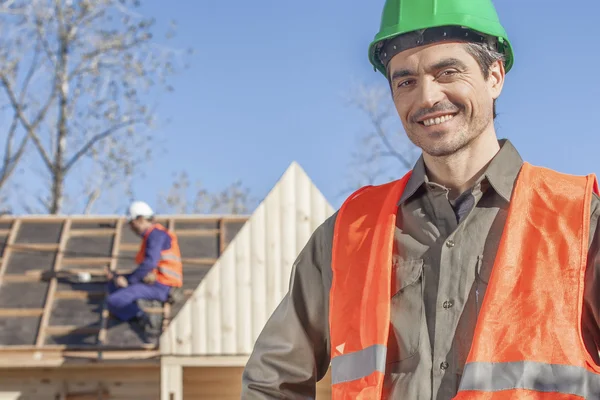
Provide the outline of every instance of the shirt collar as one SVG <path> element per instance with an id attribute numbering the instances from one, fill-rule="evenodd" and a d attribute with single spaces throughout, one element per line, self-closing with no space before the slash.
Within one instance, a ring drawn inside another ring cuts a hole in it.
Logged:
<path id="1" fill-rule="evenodd" d="M 487 181 L 490 185 L 505 201 L 510 202 L 510 197 L 523 162 L 522 158 L 516 149 L 508 139 L 499 139 L 500 149 L 489 164 L 482 178 Z M 399 202 L 400 206 L 413 196 L 417 191 L 427 180 L 425 163 L 422 154 L 415 164 L 411 175 Z"/>

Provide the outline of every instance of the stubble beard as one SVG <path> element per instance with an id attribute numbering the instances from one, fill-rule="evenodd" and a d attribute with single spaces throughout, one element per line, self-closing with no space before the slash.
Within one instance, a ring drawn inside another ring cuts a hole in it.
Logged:
<path id="1" fill-rule="evenodd" d="M 420 148 L 423 152 L 431 157 L 440 158 L 446 158 L 458 153 L 469 147 L 486 129 L 493 120 L 492 115 L 479 118 L 470 125 L 463 125 L 453 132 L 444 130 L 437 131 L 430 133 L 426 138 L 421 134 L 416 134 L 406 129 L 408 138 L 416 146 Z"/>

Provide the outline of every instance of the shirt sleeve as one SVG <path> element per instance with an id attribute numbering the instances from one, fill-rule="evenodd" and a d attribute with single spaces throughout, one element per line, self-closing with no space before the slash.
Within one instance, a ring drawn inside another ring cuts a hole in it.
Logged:
<path id="1" fill-rule="evenodd" d="M 331 253 L 334 222 L 335 214 L 322 224 L 314 233 L 295 261 L 292 269 L 289 290 L 266 324 L 259 336 L 243 373 L 242 384 L 242 398 L 246 400 L 258 400 L 292 398 L 314 399 L 316 395 L 316 382 L 324 377 L 329 367 L 330 357 L 330 346 L 328 321 L 329 307 L 329 291 L 331 284 Z"/>
<path id="2" fill-rule="evenodd" d="M 156 268 L 161 258 L 161 251 L 170 247 L 170 239 L 164 230 L 154 229 L 149 235 L 147 239 L 144 259 L 133 272 L 129 275 L 128 280 L 129 284 L 133 284 L 141 282 L 145 276 Z"/>

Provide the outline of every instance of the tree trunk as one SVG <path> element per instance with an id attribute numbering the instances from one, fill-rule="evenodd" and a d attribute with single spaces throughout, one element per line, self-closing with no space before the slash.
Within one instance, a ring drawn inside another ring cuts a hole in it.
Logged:
<path id="1" fill-rule="evenodd" d="M 57 71 L 57 83 L 59 85 L 59 102 L 56 149 L 55 151 L 52 174 L 52 197 L 50 211 L 51 214 L 57 214 L 61 213 L 64 194 L 65 164 L 65 153 L 67 146 L 67 117 L 68 95 L 67 59 L 68 49 L 68 36 L 64 28 L 60 34 L 60 46 Z"/>

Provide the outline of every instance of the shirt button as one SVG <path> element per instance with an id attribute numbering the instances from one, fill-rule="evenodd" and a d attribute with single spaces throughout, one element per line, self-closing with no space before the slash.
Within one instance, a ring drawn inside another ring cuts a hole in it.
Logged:
<path id="1" fill-rule="evenodd" d="M 446 370 L 449 366 L 449 364 L 448 363 L 444 361 L 444 363 L 443 361 L 440 365 L 440 369 L 442 370 Z"/>
<path id="2" fill-rule="evenodd" d="M 444 309 L 448 309 L 452 307 L 453 307 L 453 301 L 451 300 L 446 300 L 448 301 L 444 301 L 443 306 Z"/>
<path id="3" fill-rule="evenodd" d="M 455 246 L 455 242 L 452 240 L 448 240 L 447 242 L 446 240 L 446 245 L 447 247 L 451 248 Z"/>

